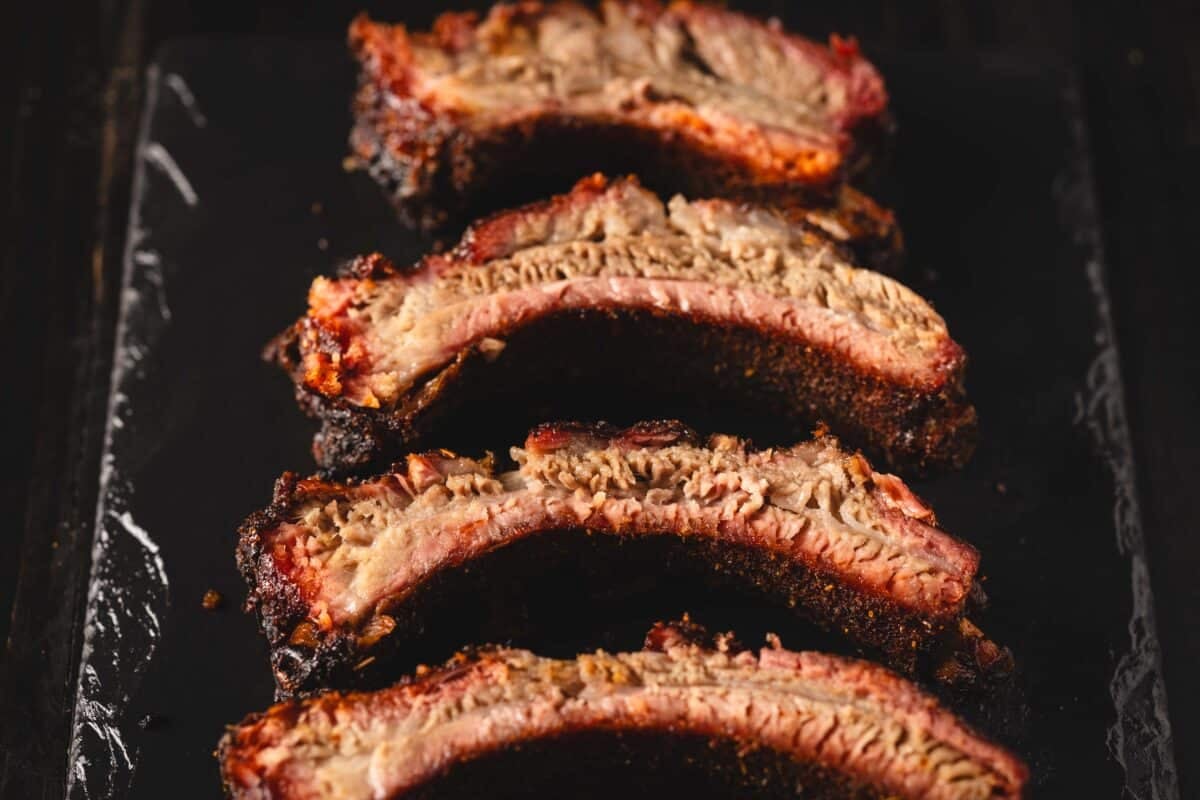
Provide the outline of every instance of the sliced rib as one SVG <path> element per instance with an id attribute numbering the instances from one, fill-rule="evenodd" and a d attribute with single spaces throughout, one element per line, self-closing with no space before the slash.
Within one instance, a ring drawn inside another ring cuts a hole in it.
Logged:
<path id="1" fill-rule="evenodd" d="M 838 797 L 904 798 L 908 800 L 1000 800 L 1021 797 L 1028 771 L 1016 757 L 980 736 L 932 698 L 893 673 L 869 663 L 816 653 L 784 651 L 777 641 L 758 652 L 739 650 L 720 638 L 720 649 L 705 648 L 661 627 L 650 634 L 644 651 L 613 654 L 599 651 L 569 660 L 545 659 L 525 650 L 493 649 L 461 656 L 442 668 L 377 693 L 327 694 L 304 701 L 280 704 L 233 727 L 223 740 L 218 753 L 226 786 L 234 798 L 365 798 L 510 796 L 513 786 L 529 791 L 545 770 L 571 779 L 550 796 L 608 797 L 649 756 L 655 768 L 634 784 L 649 797 L 658 786 L 678 792 L 667 796 Z M 684 779 L 708 775 L 708 791 L 693 792 Z M 617 755 L 598 770 L 595 754 L 606 749 Z M 672 763 L 661 755 L 681 749 L 691 755 Z M 527 751 L 536 755 L 533 764 L 520 758 Z"/>
<path id="2" fill-rule="evenodd" d="M 709 574 L 771 598 L 831 630 L 879 648 L 903 666 L 956 631 L 973 588 L 979 557 L 974 549 L 934 527 L 933 513 L 896 477 L 875 472 L 861 456 L 847 454 L 826 438 L 783 449 L 752 450 L 735 438 L 718 436 L 702 446 L 680 423 L 660 422 L 625 429 L 565 424 L 541 426 L 510 453 L 518 468 L 496 475 L 491 465 L 445 452 L 409 456 L 407 464 L 382 477 L 344 484 L 284 476 L 271 507 L 251 517 L 242 528 L 238 559 L 270 646 L 277 682 L 282 693 L 356 684 L 361 666 L 384 667 L 420 631 L 439 622 L 423 618 L 429 591 L 441 591 L 449 580 L 477 569 L 495 553 L 523 545 L 551 549 L 579 531 L 629 542 L 625 569 L 658 575 L 665 569 L 656 554 L 639 561 L 637 546 L 672 542 L 685 560 L 703 566 Z M 524 563 L 541 563 L 535 550 L 522 551 Z M 480 597 L 475 604 L 481 614 L 489 599 Z"/>
<path id="3" fill-rule="evenodd" d="M 856 268 L 828 238 L 773 211 L 716 200 L 663 202 L 632 179 L 609 181 L 596 175 L 550 201 L 495 216 L 473 227 L 452 253 L 428 257 L 412 270 L 400 270 L 378 255 L 357 260 L 340 277 L 313 281 L 308 314 L 281 336 L 272 352 L 292 374 L 302 406 L 326 423 L 315 450 L 319 463 L 332 467 L 362 465 L 397 447 L 412 448 L 460 404 L 517 392 L 513 407 L 542 401 L 549 416 L 586 417 L 593 411 L 571 393 L 580 384 L 601 386 L 607 399 L 636 391 L 642 414 L 697 417 L 706 408 L 727 413 L 708 427 L 725 427 L 746 416 L 768 418 L 779 436 L 798 437 L 821 421 L 852 443 L 897 465 L 940 466 L 963 463 L 972 449 L 976 417 L 962 390 L 966 356 L 950 337 L 943 319 L 917 294 L 883 275 Z"/>
<path id="4" fill-rule="evenodd" d="M 839 182 L 851 165 L 865 161 L 886 127 L 887 94 L 876 70 L 859 55 L 855 42 L 833 38 L 828 48 L 719 6 L 692 3 L 604 2 L 596 12 L 578 3 L 497 4 L 482 20 L 474 13 L 444 13 L 427 33 L 357 18 L 348 35 L 361 69 L 351 144 L 355 155 L 387 189 L 405 216 L 430 228 L 464 212 L 480 213 L 481 199 L 558 179 L 557 186 L 593 171 L 636 172 L 657 189 L 838 208 L 855 202 L 839 196 Z M 881 249 L 894 244 L 894 223 L 875 207 L 888 233 L 858 230 L 859 240 Z"/>

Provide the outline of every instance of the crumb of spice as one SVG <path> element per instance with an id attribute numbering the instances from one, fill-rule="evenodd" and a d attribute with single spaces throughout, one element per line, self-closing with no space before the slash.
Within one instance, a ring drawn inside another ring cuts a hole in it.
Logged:
<path id="1" fill-rule="evenodd" d="M 139 728 L 143 730 L 152 730 L 160 728 L 164 726 L 166 722 L 165 718 L 156 714 L 145 714 L 137 722 Z"/>
<path id="2" fill-rule="evenodd" d="M 215 610 L 221 606 L 223 599 L 222 595 L 217 590 L 209 589 L 204 593 L 201 605 L 206 610 Z"/>

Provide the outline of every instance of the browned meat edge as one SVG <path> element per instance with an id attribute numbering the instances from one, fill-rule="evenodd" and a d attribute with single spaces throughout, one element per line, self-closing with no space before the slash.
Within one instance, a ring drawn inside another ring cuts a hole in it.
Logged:
<path id="1" fill-rule="evenodd" d="M 505 345 L 502 359 L 479 347 L 466 347 L 440 368 L 422 375 L 395 404 L 373 409 L 315 385 L 303 358 L 317 350 L 346 349 L 338 328 L 330 329 L 313 311 L 275 339 L 263 354 L 291 374 L 300 408 L 323 424 L 314 444 L 314 457 L 326 469 L 383 468 L 390 453 L 445 441 L 445 432 L 469 420 L 515 413 L 509 434 L 547 417 L 654 416 L 679 416 L 708 429 L 734 428 L 751 419 L 771 422 L 746 434 L 794 441 L 819 423 L 891 466 L 922 471 L 962 465 L 975 448 L 976 416 L 964 393 L 965 353 L 948 335 L 926 363 L 927 374 L 902 381 L 764 323 L 741 325 L 707 318 L 697 310 L 687 314 L 620 308 L 574 309 L 516 321 L 503 335 Z M 485 265 L 512 246 L 510 239 L 528 222 L 568 214 L 615 196 L 646 194 L 632 178 L 610 180 L 598 175 L 580 181 L 570 193 L 484 219 L 472 226 L 450 254 L 429 256 L 409 270 L 400 269 L 378 254 L 357 259 L 343 268 L 341 277 L 381 283 L 473 265 Z M 600 409 L 588 403 L 634 401 L 637 407 Z M 810 233 L 812 240 L 826 241 L 821 234 Z"/>
<path id="2" fill-rule="evenodd" d="M 783 650 L 777 639 L 760 652 L 745 650 L 727 633 L 711 642 L 687 621 L 653 628 L 641 653 L 580 655 L 574 662 L 540 658 L 526 651 L 486 648 L 457 656 L 440 669 L 424 669 L 393 687 L 373 693 L 333 693 L 277 705 L 230 728 L 216 752 L 227 791 L 234 798 L 310 798 L 329 791 L 346 800 L 362 797 L 471 797 L 536 793 L 601 798 L 635 785 L 643 795 L 714 797 L 897 798 L 931 800 L 1000 800 L 1021 798 L 1029 772 L 1018 758 L 974 732 L 929 695 L 885 669 L 863 661 Z M 451 723 L 476 716 L 468 727 Z"/>
<path id="3" fill-rule="evenodd" d="M 858 456 L 845 455 L 846 465 L 872 498 L 878 513 L 937 539 L 936 547 L 956 564 L 952 577 L 955 595 L 928 601 L 901 595 L 908 590 L 901 584 L 868 585 L 846 566 L 814 561 L 802 552 L 775 549 L 755 536 L 745 537 L 717 532 L 701 536 L 684 529 L 663 528 L 641 531 L 636 524 L 595 518 L 584 525 L 544 528 L 518 521 L 489 551 L 453 557 L 416 582 L 384 596 L 367 616 L 354 623 L 324 620 L 305 585 L 312 585 L 287 549 L 277 545 L 276 531 L 308 503 L 349 497 L 349 492 L 376 487 L 404 491 L 462 459 L 444 451 L 411 458 L 388 476 L 338 483 L 286 474 L 278 481 L 271 506 L 250 516 L 239 530 L 238 565 L 249 587 L 247 609 L 255 610 L 271 649 L 271 660 L 280 693 L 285 696 L 326 687 L 372 686 L 387 678 L 397 662 L 409 663 L 439 623 L 431 609 L 463 593 L 464 581 L 498 573 L 497 582 L 531 564 L 551 565 L 563 552 L 580 554 L 586 562 L 599 540 L 622 543 L 621 564 L 643 564 L 655 575 L 697 571 L 716 587 L 771 600 L 826 629 L 881 652 L 893 666 L 912 672 L 921 658 L 945 661 L 937 670 L 939 679 L 964 686 L 980 675 L 1005 674 L 1011 667 L 1010 657 L 976 631 L 963 615 L 983 597 L 974 579 L 979 557 L 973 548 L 932 527 L 933 515 L 896 477 L 876 473 Z M 573 424 L 544 425 L 529 435 L 526 450 L 577 446 L 593 440 L 596 447 L 649 448 L 695 443 L 696 435 L 678 423 L 644 423 L 625 430 Z M 888 574 L 896 576 L 909 565 L 887 563 Z M 478 615 L 488 613 L 488 597 L 477 598 Z M 836 448 L 836 441 L 819 440 L 811 446 Z M 476 586 L 465 590 L 474 598 Z"/>
<path id="4" fill-rule="evenodd" d="M 364 409 L 340 398 L 325 397 L 296 379 L 295 400 L 306 415 L 322 423 L 313 445 L 314 458 L 323 467 L 339 470 L 378 468 L 395 452 L 432 446 L 445 433 L 473 419 L 497 419 L 495 411 L 529 412 L 510 421 L 509 428 L 525 427 L 544 416 L 593 416 L 593 389 L 602 388 L 605 396 L 640 394 L 643 408 L 658 414 L 686 417 L 699 426 L 711 429 L 771 420 L 771 428 L 746 429 L 748 433 L 780 440 L 799 437 L 821 423 L 894 468 L 921 473 L 958 467 L 968 462 L 977 441 L 975 409 L 965 401 L 961 382 L 950 383 L 933 392 L 897 386 L 879 376 L 866 374 L 820 350 L 802 348 L 768 331 L 716 326 L 636 312 L 620 314 L 599 311 L 557 316 L 529 325 L 507 337 L 503 369 L 477 348 L 462 351 L 453 363 L 426 380 L 395 410 Z M 268 348 L 267 354 L 295 376 L 299 369 L 287 353 L 295 330 L 290 330 Z M 584 366 L 577 362 L 578 342 L 606 342 L 606 351 Z M 586 365 L 592 376 L 573 376 L 580 384 L 547 385 L 546 375 L 569 374 Z M 658 344 L 651 353 L 642 348 L 647 340 Z M 671 376 L 671 386 L 661 386 L 664 374 Z M 796 397 L 809 398 L 809 405 L 797 405 Z"/>
<path id="5" fill-rule="evenodd" d="M 718 196 L 788 207 L 836 222 L 844 231 L 841 238 L 874 268 L 891 271 L 899 266 L 903 249 L 900 229 L 891 213 L 841 182 L 843 175 L 860 170 L 876 158 L 891 128 L 882 81 L 860 56 L 852 42 L 836 38 L 831 49 L 779 32 L 771 35 L 804 42 L 804 47 L 849 71 L 859 65 L 865 80 L 856 110 L 848 114 L 839 170 L 800 181 L 767 162 L 748 155 L 731 141 L 722 147 L 687 135 L 687 131 L 647 127 L 631 118 L 580 118 L 564 112 L 523 116 L 514 124 L 486 127 L 428 100 L 420 102 L 406 93 L 409 71 L 421 70 L 406 42 L 412 37 L 441 41 L 451 50 L 460 46 L 462 37 L 474 37 L 478 16 L 448 12 L 434 23 L 432 34 L 421 34 L 360 17 L 350 26 L 349 43 L 360 64 L 359 86 L 353 105 L 356 121 L 350 139 L 354 160 L 382 186 L 406 223 L 444 232 L 482 214 L 566 189 L 579 175 L 596 171 L 637 174 L 650 186 L 665 194 L 680 192 L 692 196 Z M 564 4 L 525 3 L 497 5 L 487 20 L 514 17 L 526 20 L 558 14 Z M 668 10 L 643 1 L 637 4 L 653 18 L 694 13 L 697 7 L 675 2 Z M 760 28 L 761 24 L 742 15 L 701 5 L 699 14 L 725 14 Z"/>

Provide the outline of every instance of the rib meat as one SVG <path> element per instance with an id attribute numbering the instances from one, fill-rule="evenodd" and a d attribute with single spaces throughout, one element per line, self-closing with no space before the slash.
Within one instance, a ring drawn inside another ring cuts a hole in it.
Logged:
<path id="1" fill-rule="evenodd" d="M 517 469 L 496 474 L 491 465 L 443 451 L 415 456 L 383 477 L 344 484 L 286 476 L 278 483 L 273 505 L 249 518 L 240 531 L 239 563 L 270 644 L 277 683 L 284 694 L 356 683 L 361 665 L 385 666 L 427 622 L 422 612 L 431 592 L 443 590 L 449 580 L 478 570 L 493 555 L 525 544 L 550 548 L 578 533 L 628 542 L 624 569 L 663 573 L 659 550 L 639 568 L 638 549 L 669 541 L 688 563 L 704 565 L 709 574 L 771 598 L 826 627 L 883 650 L 899 665 L 912 666 L 912 659 L 955 632 L 973 588 L 979 558 L 974 549 L 934 527 L 933 514 L 896 476 L 874 472 L 862 456 L 846 454 L 828 437 L 782 449 L 750 450 L 744 442 L 720 435 L 703 445 L 679 422 L 643 423 L 625 430 L 574 424 L 543 425 L 510 452 Z M 524 551 L 523 563 L 542 563 L 536 552 Z"/>
<path id="2" fill-rule="evenodd" d="M 479 199 L 535 185 L 540 188 L 598 170 L 639 173 L 655 188 L 695 195 L 718 195 L 837 209 L 861 204 L 859 195 L 839 197 L 840 180 L 852 165 L 864 162 L 885 126 L 887 95 L 877 71 L 859 55 L 855 42 L 834 37 L 827 48 L 736 12 L 707 4 L 609 0 L 596 11 L 572 2 L 498 4 L 482 20 L 474 13 L 446 13 L 424 34 L 358 17 L 349 29 L 350 44 L 362 67 L 351 144 L 355 155 L 387 189 L 405 216 L 428 227 L 440 226 L 448 217 L 481 212 Z M 858 230 L 862 243 L 885 250 L 896 242 L 891 216 L 869 204 L 883 231 Z"/>
<path id="3" fill-rule="evenodd" d="M 225 785 L 233 798 L 359 798 L 524 796 L 546 771 L 567 778 L 549 796 L 611 797 L 629 772 L 640 773 L 636 785 L 648 796 L 708 796 L 905 798 L 909 800 L 998 800 L 1021 797 L 1028 771 L 1016 757 L 980 736 L 932 698 L 893 673 L 869 663 L 811 652 L 791 652 L 775 642 L 757 652 L 735 649 L 725 639 L 713 650 L 661 627 L 652 632 L 643 651 L 612 654 L 600 651 L 568 660 L 544 658 L 522 649 L 492 649 L 458 657 L 442 668 L 377 693 L 329 693 L 304 701 L 279 704 L 229 730 L 218 751 Z M 686 782 L 688 776 L 706 791 L 695 792 Z M 605 769 L 595 754 L 610 752 Z M 671 758 L 682 749 L 690 758 Z"/>
<path id="4" fill-rule="evenodd" d="M 776 435 L 799 437 L 820 420 L 851 442 L 897 465 L 938 466 L 963 463 L 973 447 L 976 414 L 963 395 L 964 352 L 950 337 L 943 319 L 921 297 L 887 277 L 855 267 L 828 238 L 774 211 L 716 200 L 662 202 L 632 179 L 610 181 L 596 175 L 550 201 L 498 215 L 474 226 L 452 253 L 427 257 L 412 270 L 399 270 L 379 255 L 358 259 L 337 278 L 316 278 L 309 294 L 309 313 L 281 336 L 270 352 L 291 372 L 302 407 L 326 424 L 314 447 L 318 461 L 329 468 L 362 465 L 397 447 L 417 447 L 442 416 L 467 403 L 515 395 L 514 407 L 546 404 L 542 416 L 592 416 L 586 400 L 603 395 L 605 402 L 636 393 L 641 414 L 685 416 L 718 428 L 748 418 L 769 418 Z M 587 384 L 599 391 L 570 393 Z"/>

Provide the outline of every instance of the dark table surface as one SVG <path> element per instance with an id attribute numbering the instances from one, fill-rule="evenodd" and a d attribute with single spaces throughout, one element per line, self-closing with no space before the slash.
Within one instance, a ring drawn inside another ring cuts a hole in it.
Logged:
<path id="1" fill-rule="evenodd" d="M 187 34 L 265 34 L 338 39 L 351 14 L 364 4 L 382 16 L 427 21 L 434 4 L 314 1 L 289 5 L 209 0 L 104 0 L 72 9 L 49 3 L 7 3 L 0 11 L 0 200 L 0 404 L 0 500 L 12 513 L 0 539 L 9 548 L 0 560 L 0 719 L 0 796 L 27 796 L 31 785 L 50 798 L 62 792 L 83 595 L 86 584 L 137 116 L 144 95 L 144 67 L 164 39 Z M 1141 3 L 1017 0 L 987 5 L 956 0 L 812 2 L 806 33 L 853 32 L 871 49 L 963 52 L 982 48 L 1051 52 L 1077 67 L 1083 84 L 1132 435 L 1183 798 L 1200 796 L 1200 769 L 1187 756 L 1200 751 L 1199 632 L 1193 624 L 1200 594 L 1200 542 L 1192 533 L 1200 524 L 1200 492 L 1191 486 L 1200 469 L 1200 359 L 1193 348 L 1200 331 L 1191 271 L 1200 260 L 1200 239 L 1193 231 L 1200 208 L 1200 42 L 1200 4 L 1163 0 Z"/>

